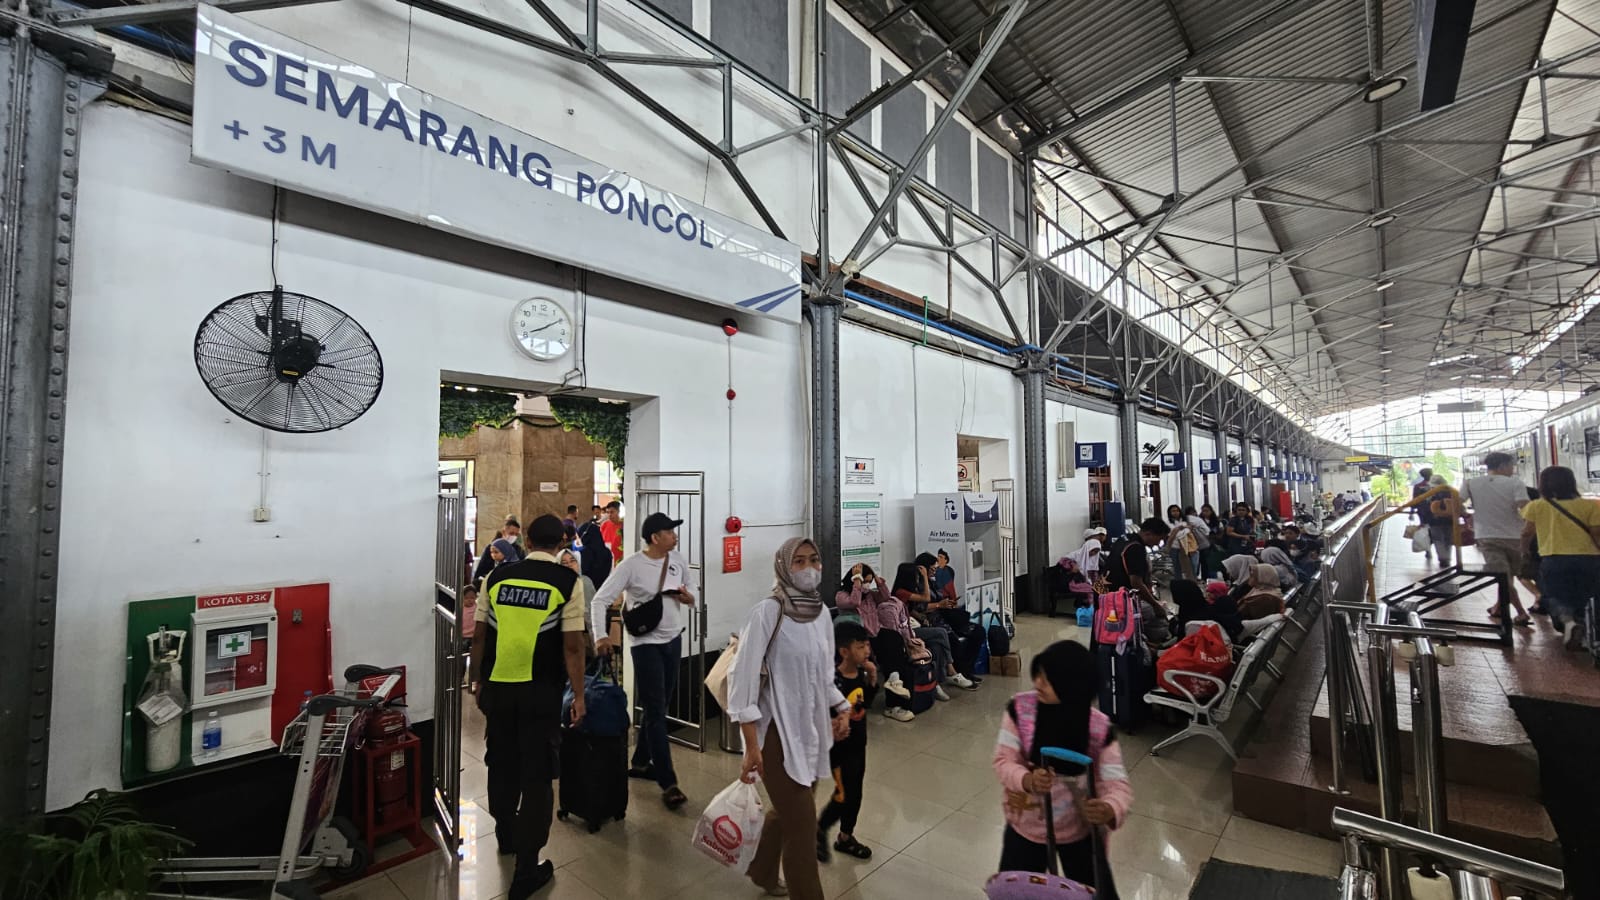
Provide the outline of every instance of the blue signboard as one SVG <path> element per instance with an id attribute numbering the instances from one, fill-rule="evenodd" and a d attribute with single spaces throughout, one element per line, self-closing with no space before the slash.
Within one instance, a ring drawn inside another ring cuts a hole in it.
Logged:
<path id="1" fill-rule="evenodd" d="M 1217 458 L 1204 458 L 1199 460 L 1199 472 L 1203 475 L 1210 475 L 1220 473 L 1220 460 Z"/>
<path id="2" fill-rule="evenodd" d="M 1243 464 L 1230 464 L 1228 473 L 1230 477 L 1244 477 L 1245 473 L 1245 468 Z"/>
<path id="3" fill-rule="evenodd" d="M 1264 476 L 1264 471 L 1263 467 L 1257 466 L 1250 467 L 1250 477 L 1255 478 L 1260 478 Z"/>
<path id="4" fill-rule="evenodd" d="M 1170 472 L 1181 471 L 1187 466 L 1187 453 L 1177 452 L 1175 453 L 1165 453 L 1161 454 L 1160 465 L 1160 470 L 1164 472 Z"/>
<path id="5" fill-rule="evenodd" d="M 1274 480 L 1283 480 L 1283 473 L 1281 469 L 1273 468 L 1271 471 L 1271 478 Z"/>
<path id="6" fill-rule="evenodd" d="M 1103 442 L 1094 443 L 1079 443 L 1075 444 L 1076 452 L 1076 466 L 1087 468 L 1100 468 L 1108 465 L 1108 444 Z"/>

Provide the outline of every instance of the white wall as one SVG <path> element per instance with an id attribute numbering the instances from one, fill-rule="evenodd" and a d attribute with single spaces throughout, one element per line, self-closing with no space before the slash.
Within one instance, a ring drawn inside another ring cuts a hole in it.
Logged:
<path id="1" fill-rule="evenodd" d="M 168 119 L 100 103 L 85 111 L 62 523 L 63 547 L 93 548 L 63 555 L 58 631 L 56 674 L 49 805 L 69 803 L 94 786 L 117 785 L 123 660 L 126 600 L 238 585 L 331 581 L 335 671 L 352 662 L 406 663 L 417 686 L 430 684 L 437 400 L 440 372 L 554 383 L 573 360 L 536 364 L 515 351 L 506 328 L 513 301 L 538 293 L 572 304 L 573 271 L 291 194 L 280 234 L 279 277 L 287 288 L 323 298 L 351 314 L 371 333 L 385 360 L 385 388 L 372 410 L 341 431 L 269 438 L 271 523 L 255 524 L 262 429 L 236 419 L 209 394 L 193 368 L 192 333 L 209 310 L 236 294 L 269 288 L 269 187 L 187 163 L 189 129 Z M 747 317 L 732 344 L 736 389 L 732 461 L 728 456 L 727 352 L 718 310 L 596 277 L 589 280 L 589 384 L 609 392 L 658 399 L 640 406 L 630 441 L 634 464 L 707 471 L 706 519 L 712 533 L 727 514 L 730 479 L 746 528 L 745 573 L 708 578 L 712 634 L 728 633 L 771 582 L 766 559 L 804 517 L 809 490 L 799 328 Z M 419 687 L 410 698 L 413 717 L 431 716 L 431 692 Z M 719 572 L 720 543 L 707 547 L 708 568 Z"/>
<path id="2" fill-rule="evenodd" d="M 963 435 L 1004 440 L 1008 471 L 1020 479 L 1022 470 L 1021 383 L 1009 369 L 914 344 L 849 322 L 841 327 L 840 352 L 841 388 L 841 447 L 843 456 L 870 457 L 876 461 L 877 483 L 871 490 L 845 488 L 843 493 L 882 493 L 884 505 L 884 564 L 890 572 L 894 564 L 910 560 L 921 549 L 913 543 L 913 500 L 916 494 L 957 490 L 957 437 Z M 993 457 L 979 466 L 985 489 L 993 475 Z M 1015 495 L 1021 523 L 1022 490 Z"/>
<path id="3" fill-rule="evenodd" d="M 1113 490 L 1117 487 L 1115 469 L 1119 445 L 1116 417 L 1107 413 L 1053 400 L 1046 400 L 1047 446 L 1046 474 L 1052 477 L 1048 492 L 1048 507 L 1050 559 L 1055 559 L 1082 546 L 1082 532 L 1090 525 L 1087 471 L 1079 469 L 1073 478 L 1054 480 L 1059 452 L 1073 453 L 1072 447 L 1061 448 L 1057 446 L 1055 422 L 1073 421 L 1076 443 L 1106 442 L 1108 446 L 1108 459 L 1113 461 Z"/>
<path id="4" fill-rule="evenodd" d="M 1153 423 L 1140 419 L 1138 423 L 1138 434 L 1141 447 L 1145 444 L 1160 445 L 1163 440 L 1167 442 L 1164 452 L 1175 452 L 1179 449 L 1175 425 L 1166 423 L 1160 424 Z M 1164 519 L 1167 506 L 1176 503 L 1181 506 L 1179 472 L 1162 472 L 1159 479 L 1161 499 L 1160 507 L 1144 511 L 1148 515 L 1153 515 Z M 1152 462 L 1159 467 L 1159 456 Z"/>

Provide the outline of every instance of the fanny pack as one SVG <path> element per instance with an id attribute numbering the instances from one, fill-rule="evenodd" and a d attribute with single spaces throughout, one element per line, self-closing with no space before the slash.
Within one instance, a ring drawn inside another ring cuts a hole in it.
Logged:
<path id="1" fill-rule="evenodd" d="M 625 630 L 634 637 L 641 637 L 650 633 L 658 627 L 663 617 L 664 603 L 662 590 L 669 565 L 670 553 L 663 560 L 657 590 L 650 599 L 630 608 L 625 605 L 622 614 L 622 619 Z"/>

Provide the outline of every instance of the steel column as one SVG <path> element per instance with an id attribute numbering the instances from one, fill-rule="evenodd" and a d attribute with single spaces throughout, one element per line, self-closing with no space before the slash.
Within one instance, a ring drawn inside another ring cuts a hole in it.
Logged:
<path id="1" fill-rule="evenodd" d="M 1027 594 L 1032 612 L 1042 612 L 1054 608 L 1046 594 L 1043 574 L 1050 562 L 1048 502 L 1048 486 L 1050 475 L 1047 469 L 1045 384 L 1049 366 L 1048 356 L 1040 352 L 1029 351 L 1024 367 L 1017 373 L 1023 382 L 1024 472 L 1024 527 Z M 1072 448 L 1058 448 L 1058 452 L 1072 452 Z"/>
<path id="2" fill-rule="evenodd" d="M 58 577 L 60 507 L 69 312 L 81 109 L 105 88 L 98 78 L 110 68 L 110 52 L 30 16 L 48 13 L 47 5 L 26 4 L 0 21 L 0 64 L 7 78 L 0 99 L 4 111 L 3 186 L 0 192 L 0 436 L 0 629 L 7 637 L 0 647 L 0 821 L 13 822 L 45 809 Z"/>
<path id="3" fill-rule="evenodd" d="M 1189 413 L 1179 414 L 1176 420 L 1178 446 L 1177 450 L 1185 454 L 1185 464 L 1180 471 L 1180 501 L 1183 508 L 1197 507 L 1196 499 L 1195 468 L 1197 464 L 1193 458 L 1192 418 Z"/>
<path id="4" fill-rule="evenodd" d="M 1215 421 L 1215 430 L 1213 434 L 1216 456 L 1218 460 L 1217 489 L 1212 508 L 1222 517 L 1227 518 L 1231 513 L 1231 502 L 1229 489 L 1230 477 L 1227 458 L 1228 454 L 1227 434 L 1220 414 Z"/>
<path id="5" fill-rule="evenodd" d="M 841 524 L 839 366 L 839 339 L 842 303 L 837 297 L 815 296 L 806 307 L 811 326 L 812 402 L 812 470 L 813 492 L 812 534 L 823 560 L 824 584 L 837 583 L 841 576 Z"/>
<path id="6" fill-rule="evenodd" d="M 1242 501 L 1253 507 L 1257 506 L 1255 494 L 1255 479 L 1252 474 L 1253 462 L 1251 429 L 1247 428 L 1241 434 L 1240 444 L 1241 450 L 1241 459 L 1243 466 L 1243 484 Z"/>
<path id="7" fill-rule="evenodd" d="M 823 288 L 814 293 L 805 309 L 811 325 L 812 455 L 812 533 L 823 562 L 823 585 L 835 583 L 841 578 L 841 473 L 839 384 L 839 343 L 843 301 L 840 292 L 825 289 L 831 283 L 827 111 L 827 0 L 812 0 L 815 102 L 819 113 L 816 123 L 815 151 L 817 171 L 818 245 L 815 284 Z"/>
<path id="8" fill-rule="evenodd" d="M 1142 458 L 1138 436 L 1138 418 L 1139 404 L 1136 396 L 1122 396 L 1118 402 L 1119 469 L 1122 498 L 1128 522 L 1135 527 L 1144 517 L 1141 498 L 1142 480 Z"/>

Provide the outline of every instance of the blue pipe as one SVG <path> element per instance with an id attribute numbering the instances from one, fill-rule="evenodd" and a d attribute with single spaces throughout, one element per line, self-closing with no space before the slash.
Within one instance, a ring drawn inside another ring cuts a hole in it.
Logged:
<path id="1" fill-rule="evenodd" d="M 110 33 L 133 44 L 155 52 L 168 54 L 192 64 L 194 60 L 193 47 L 186 43 L 177 41 L 148 29 L 133 24 L 109 29 Z"/>
<path id="2" fill-rule="evenodd" d="M 885 311 L 922 324 L 934 329 L 1004 355 L 1014 355 L 1017 351 L 977 337 L 941 322 L 935 321 L 868 297 L 851 290 L 847 289 L 843 292 L 847 298 L 881 311 Z"/>

